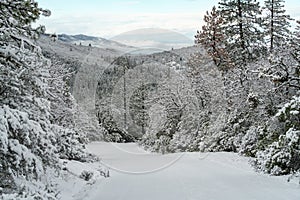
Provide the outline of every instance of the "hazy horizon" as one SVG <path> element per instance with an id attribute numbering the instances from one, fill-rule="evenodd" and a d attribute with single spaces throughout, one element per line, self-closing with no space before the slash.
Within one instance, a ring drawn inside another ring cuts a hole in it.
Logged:
<path id="1" fill-rule="evenodd" d="M 63 1 L 55 0 L 50 1 L 42 0 L 38 0 L 39 6 L 51 10 L 52 14 L 50 17 L 42 17 L 36 24 L 41 24 L 46 26 L 47 32 L 60 34 L 63 33 L 71 35 L 82 34 L 92 36 L 101 37 L 109 39 L 125 32 L 145 28 L 161 28 L 170 30 L 184 35 L 192 39 L 197 30 L 201 28 L 203 24 L 203 17 L 206 11 L 210 9 L 220 1 L 216 0 L 205 1 L 201 0 L 155 0 L 151 1 L 143 0 L 125 0 L 127 1 L 117 0 L 108 1 L 100 0 L 89 0 L 85 1 L 75 0 L 72 1 L 68 0 Z M 286 6 L 287 14 L 290 14 L 293 19 L 300 19 L 300 1 L 296 0 L 286 0 Z"/>

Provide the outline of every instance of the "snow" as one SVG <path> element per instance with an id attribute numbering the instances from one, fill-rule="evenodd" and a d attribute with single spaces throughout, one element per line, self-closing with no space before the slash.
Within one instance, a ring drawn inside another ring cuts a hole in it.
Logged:
<path id="1" fill-rule="evenodd" d="M 268 200 L 296 200 L 300 199 L 300 185 L 293 182 L 287 182 L 287 176 L 276 177 L 258 173 L 254 171 L 248 163 L 248 158 L 242 157 L 237 154 L 221 152 L 219 153 L 191 153 L 159 154 L 146 152 L 134 143 L 121 144 L 100 142 L 96 142 L 88 145 L 88 149 L 102 158 L 100 162 L 110 168 L 110 177 L 106 179 L 97 179 L 91 183 L 81 184 L 74 187 L 70 187 L 68 191 L 62 191 L 63 199 L 73 199 L 96 200 L 101 199 L 112 200 L 139 200 L 156 199 L 166 200 L 170 199 L 207 200 L 219 199 L 242 200 L 257 200 L 261 199 Z M 73 169 L 78 174 L 84 166 L 75 162 L 69 164 L 69 169 Z M 97 162 L 92 165 L 96 166 Z"/>
<path id="2" fill-rule="evenodd" d="M 61 194 L 60 198 L 64 200 L 83 199 L 81 192 L 82 194 L 87 193 L 93 188 L 93 184 L 97 183 L 99 184 L 97 181 L 101 182 L 102 178 L 100 174 L 100 171 L 101 167 L 95 163 L 82 163 L 75 161 L 66 161 L 66 170 L 69 172 L 64 175 L 64 179 L 58 181 L 58 185 L 57 187 L 61 190 Z M 87 181 L 83 180 L 80 176 L 83 171 L 88 171 L 93 173 L 94 174 L 91 180 Z"/>

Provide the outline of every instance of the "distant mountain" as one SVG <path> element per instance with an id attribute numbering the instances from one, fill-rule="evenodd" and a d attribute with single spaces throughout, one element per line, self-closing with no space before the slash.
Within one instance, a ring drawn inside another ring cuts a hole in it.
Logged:
<path id="1" fill-rule="evenodd" d="M 137 49 L 136 47 L 131 46 L 123 44 L 119 42 L 114 41 L 99 37 L 89 36 L 81 34 L 75 35 L 59 34 L 58 36 L 58 40 L 68 43 L 77 44 L 81 44 L 85 46 L 87 46 L 90 44 L 93 46 L 105 49 L 113 49 L 125 52 L 129 51 L 133 51 Z"/>
<path id="2" fill-rule="evenodd" d="M 81 34 L 75 35 L 59 34 L 58 36 L 59 40 L 66 42 L 73 42 L 81 40 L 84 41 L 98 41 L 100 38 L 92 36 L 89 36 Z M 101 39 L 103 39 L 102 37 Z"/>
<path id="3" fill-rule="evenodd" d="M 155 48 L 160 49 L 169 50 L 172 48 L 180 48 L 190 46 L 192 46 L 194 41 L 185 36 L 179 33 L 173 31 L 162 29 L 151 28 L 147 28 L 145 29 L 140 29 L 127 32 L 121 34 L 111 38 L 111 40 L 119 42 L 130 46 L 134 46 L 142 48 Z"/>

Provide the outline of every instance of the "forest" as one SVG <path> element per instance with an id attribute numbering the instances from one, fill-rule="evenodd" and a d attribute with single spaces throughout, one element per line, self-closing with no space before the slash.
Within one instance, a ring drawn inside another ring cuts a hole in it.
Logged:
<path id="1" fill-rule="evenodd" d="M 285 2 L 281 0 L 265 0 L 262 5 L 255 0 L 220 0 L 204 17 L 204 25 L 195 34 L 195 46 L 149 54 L 112 54 L 97 57 L 109 64 L 96 79 L 91 106 L 76 98 L 76 75 L 85 69 L 82 63 L 64 58 L 46 49 L 38 42 L 40 37 L 45 36 L 46 30 L 44 26 L 33 28 L 32 24 L 42 16 L 51 16 L 51 11 L 39 7 L 37 2 L 32 0 L 0 0 L 0 180 L 0 194 L 16 194 L 11 198 L 56 199 L 59 194 L 44 175 L 50 171 L 60 177 L 65 169 L 64 162 L 71 160 L 86 163 L 98 162 L 99 158 L 88 151 L 85 146 L 93 141 L 101 141 L 119 143 L 135 142 L 148 151 L 166 154 L 182 152 L 233 152 L 250 158 L 251 165 L 257 172 L 278 176 L 285 175 L 299 179 L 300 167 L 300 22 L 291 18 L 285 10 Z M 95 47 L 74 45 L 67 50 L 72 53 L 78 48 L 86 48 L 82 52 L 91 52 Z M 40 186 L 33 192 L 23 182 L 38 181 Z M 94 121 L 88 119 L 83 108 L 95 108 L 92 112 Z M 108 177 L 107 171 L 102 169 L 98 173 Z M 88 179 L 89 174 L 84 172 L 81 176 Z M 91 62 L 94 68 L 102 66 Z M 86 98 L 84 91 L 79 98 Z"/>

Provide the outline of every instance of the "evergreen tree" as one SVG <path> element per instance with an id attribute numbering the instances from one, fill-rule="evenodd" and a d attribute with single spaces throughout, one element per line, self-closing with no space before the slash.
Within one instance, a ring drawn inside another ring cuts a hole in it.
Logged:
<path id="1" fill-rule="evenodd" d="M 48 84 L 49 84 L 48 91 L 50 103 L 50 119 L 52 124 L 52 129 L 55 134 L 56 140 L 56 147 L 59 157 L 64 159 L 86 161 L 88 155 L 86 154 L 84 145 L 86 144 L 87 140 L 86 133 L 81 126 L 79 127 L 76 120 L 79 110 L 76 102 L 70 91 L 70 80 L 71 76 L 75 71 L 62 62 L 56 58 L 57 57 L 52 56 L 51 64 L 48 68 L 49 73 Z M 81 113 L 82 118 L 83 113 Z"/>
<path id="2" fill-rule="evenodd" d="M 289 15 L 285 15 L 284 5 L 285 1 L 283 0 L 266 0 L 265 5 L 263 9 L 266 11 L 266 15 L 263 19 L 262 27 L 264 28 L 265 32 L 269 44 L 269 48 L 271 52 L 272 52 L 274 48 L 279 47 L 283 46 L 281 45 L 286 45 L 286 43 L 290 34 L 289 28 L 290 26 L 290 22 L 288 21 L 292 20 Z"/>
<path id="3" fill-rule="evenodd" d="M 143 84 L 133 92 L 133 94 L 130 99 L 129 105 L 129 109 L 131 118 L 135 124 L 136 125 L 140 127 L 141 127 L 141 133 L 144 135 L 146 133 L 146 129 L 149 125 L 149 116 L 148 112 L 150 105 L 149 93 L 155 89 L 157 87 L 156 84 Z"/>
<path id="4" fill-rule="evenodd" d="M 224 34 L 226 35 L 227 49 L 233 62 L 240 67 L 244 66 L 249 60 L 253 60 L 257 56 L 258 56 L 260 51 L 259 49 L 261 45 L 262 40 L 261 33 L 259 29 L 259 24 L 260 20 L 256 17 L 261 14 L 259 3 L 255 0 L 222 0 L 219 4 L 219 9 L 224 20 L 223 27 Z"/>
<path id="5" fill-rule="evenodd" d="M 293 56 L 298 62 L 300 66 L 300 21 L 296 21 L 297 25 L 296 30 L 294 33 L 294 36 L 292 41 L 293 55 Z M 300 71 L 297 72 L 300 73 Z"/>
<path id="6" fill-rule="evenodd" d="M 55 165 L 57 161 L 57 157 L 55 151 L 55 137 L 50 125 L 50 113 L 49 102 L 47 98 L 48 94 L 47 87 L 48 89 L 47 79 L 49 76 L 49 71 L 43 66 L 48 66 L 49 62 L 42 56 L 40 48 L 32 43 L 31 38 L 35 38 L 45 29 L 41 26 L 35 30 L 31 28 L 30 23 L 38 19 L 41 14 L 47 15 L 51 12 L 38 8 L 37 2 L 31 1 L 25 1 L 3 0 L 0 3 L 0 39 L 0 123 L 0 166 L 1 176 L 0 180 L 6 180 L 2 177 L 2 173 L 10 174 L 12 176 L 24 176 L 28 178 L 38 178 L 43 172 L 45 165 Z"/>
<path id="7" fill-rule="evenodd" d="M 284 98 L 289 98 L 297 93 L 300 88 L 299 81 L 300 83 L 300 58 L 299 35 L 299 26 L 298 26 L 291 41 L 291 45 L 286 46 L 284 50 L 277 51 L 276 54 L 272 54 L 269 58 L 269 65 L 265 65 L 265 66 L 261 72 L 261 75 L 269 78 L 273 82 L 277 92 L 282 92 L 282 95 L 284 95 Z"/>
<path id="8" fill-rule="evenodd" d="M 203 26 L 201 31 L 197 31 L 197 33 L 195 36 L 195 43 L 198 44 L 202 44 L 205 49 L 206 49 L 209 56 L 211 56 L 214 62 L 220 69 L 225 70 L 226 67 L 229 67 L 230 64 L 228 59 L 228 55 L 225 49 L 225 45 L 224 41 L 225 37 L 222 31 L 223 18 L 221 17 L 219 12 L 217 11 L 215 5 L 210 13 L 207 11 L 205 17 L 204 15 L 204 20 L 206 24 Z"/>
<path id="9" fill-rule="evenodd" d="M 34 40 L 44 31 L 44 27 L 32 28 L 31 23 L 38 19 L 41 14 L 48 16 L 50 11 L 40 9 L 35 1 L 21 0 L 0 0 L 0 8 L 0 110 L 0 187 L 7 190 L 3 192 L 13 192 L 8 189 L 15 184 L 7 185 L 9 179 L 13 181 L 15 177 L 24 177 L 28 180 L 40 179 L 45 173 L 46 167 L 59 167 L 58 158 L 77 159 L 81 159 L 83 155 L 83 143 L 82 139 L 74 129 L 74 120 L 72 116 L 75 103 L 69 91 L 67 71 L 62 64 L 52 63 L 44 57 L 39 46 L 35 45 Z M 13 190 L 20 185 L 16 185 L 16 187 L 10 188 Z"/>
<path id="10" fill-rule="evenodd" d="M 274 83 L 275 91 L 280 98 L 280 100 L 277 107 L 281 107 L 277 114 L 266 123 L 266 128 L 265 132 L 260 139 L 257 144 L 258 149 L 254 163 L 256 168 L 262 171 L 275 175 L 295 173 L 299 172 L 300 168 L 299 158 L 300 154 L 299 141 L 300 143 L 300 126 L 299 121 L 300 117 L 299 113 L 300 105 L 299 91 L 300 87 L 300 81 L 299 42 L 299 26 L 295 32 L 295 36 L 291 42 L 293 48 L 285 48 L 284 51 L 278 51 L 276 56 L 272 55 L 269 61 L 270 66 L 263 70 L 261 74 L 271 79 Z"/>
<path id="11" fill-rule="evenodd" d="M 300 164 L 299 160 L 300 156 L 300 113 L 300 96 L 295 96 L 281 108 L 275 116 L 275 118 L 271 119 L 267 128 L 267 134 L 259 143 L 259 148 L 263 149 L 257 152 L 256 158 L 254 162 L 257 169 L 275 175 L 281 175 L 286 174 L 295 173 L 300 171 Z"/>

